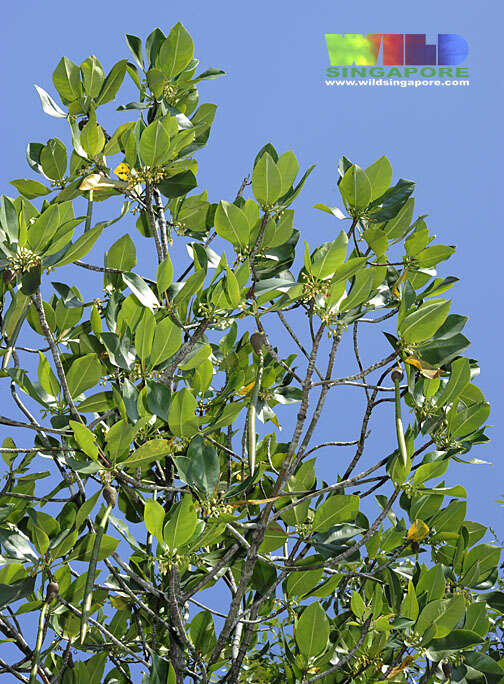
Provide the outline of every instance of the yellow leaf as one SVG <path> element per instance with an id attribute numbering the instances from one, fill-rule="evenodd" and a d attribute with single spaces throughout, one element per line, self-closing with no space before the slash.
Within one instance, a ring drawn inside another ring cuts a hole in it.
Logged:
<path id="1" fill-rule="evenodd" d="M 422 376 L 429 379 L 433 379 L 439 377 L 441 372 L 440 369 L 435 368 L 426 362 L 420 359 L 414 357 L 410 357 L 405 360 L 405 362 L 413 366 L 419 370 Z"/>
<path id="2" fill-rule="evenodd" d="M 111 596 L 110 600 L 113 606 L 118 610 L 125 610 L 128 606 L 128 601 L 122 596 Z"/>
<path id="3" fill-rule="evenodd" d="M 129 167 L 126 163 L 123 162 L 118 165 L 114 171 L 115 174 L 123 181 L 128 181 L 129 178 L 131 174 L 131 171 Z"/>
<path id="4" fill-rule="evenodd" d="M 399 286 L 403 283 L 407 276 L 408 275 L 409 267 L 406 267 L 406 268 L 399 278 L 396 282 L 393 288 L 393 293 L 396 297 L 400 298 Z"/>
<path id="5" fill-rule="evenodd" d="M 412 656 L 407 656 L 402 663 L 392 669 L 387 677 L 387 679 L 391 679 L 395 677 L 394 676 L 398 674 L 408 667 L 413 660 L 414 662 L 414 657 Z"/>
<path id="6" fill-rule="evenodd" d="M 242 387 L 238 392 L 239 396 L 244 396 L 248 394 L 253 388 L 255 384 L 255 381 L 253 381 L 248 384 Z"/>
<path id="7" fill-rule="evenodd" d="M 428 536 L 430 530 L 426 523 L 419 519 L 416 519 L 408 531 L 407 539 L 411 542 L 420 542 Z"/>
<path id="8" fill-rule="evenodd" d="M 127 183 L 110 179 L 100 174 L 91 174 L 84 179 L 78 189 L 82 191 L 99 190 L 104 190 L 116 188 L 119 189 L 123 189 L 127 187 Z"/>

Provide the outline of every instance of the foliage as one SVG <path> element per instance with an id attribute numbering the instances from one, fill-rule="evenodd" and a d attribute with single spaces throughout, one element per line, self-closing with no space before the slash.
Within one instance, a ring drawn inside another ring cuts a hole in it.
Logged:
<path id="1" fill-rule="evenodd" d="M 343 208 L 315 205 L 346 227 L 313 251 L 305 242 L 301 268 L 294 265 L 299 236 L 292 207 L 312 169 L 300 176 L 295 153 L 264 145 L 234 199 L 212 202 L 198 185 L 196 154 L 208 141 L 216 106 L 198 100 L 198 84 L 223 73 L 213 68 L 198 74 L 192 39 L 179 23 L 166 36 L 157 28 L 145 41 L 126 36 L 134 62 L 122 59 L 107 73 L 94 55 L 79 66 L 63 57 L 52 76 L 61 104 L 37 86 L 44 112 L 70 126 L 71 146 L 57 138 L 28 144 L 27 162 L 40 179 L 12 180 L 19 196 L 1 199 L 2 379 L 24 419 L 0 417 L 0 423 L 17 430 L 1 447 L 6 474 L 0 497 L 0 631 L 22 654 L 21 662 L 1 663 L 2 673 L 30 674 L 31 682 L 130 682 L 181 684 L 187 676 L 198 682 L 495 682 L 504 681 L 501 634 L 504 594 L 498 582 L 499 545 L 484 543 L 485 526 L 466 519 L 465 489 L 444 480 L 450 460 L 465 461 L 473 445 L 484 443 L 489 406 L 475 381 L 478 362 L 463 355 L 469 343 L 462 332 L 467 318 L 452 312 L 445 294 L 458 279 L 438 276 L 436 269 L 455 249 L 435 242 L 422 215 L 414 220 L 413 181 L 393 181 L 391 164 L 383 156 L 365 170 L 343 157 L 338 167 Z M 357 386 L 366 400 L 360 435 L 351 442 L 312 443 L 332 388 Z M 137 241 L 124 232 L 106 253 L 103 268 L 82 261 L 107 230 L 129 212 L 136 214 Z M 359 472 L 374 411 L 379 405 L 382 425 L 389 421 L 392 450 Z M 114 101 L 126 75 L 138 89 L 138 100 L 117 108 L 131 118 L 109 136 L 103 124 L 102 106 Z M 358 329 L 384 331 L 391 353 L 364 368 L 360 358 Z M 320 482 L 315 466 L 322 449 L 352 448 L 333 483 Z M 342 339 L 350 338 L 360 372 L 343 377 L 334 375 L 336 353 Z M 105 296 L 91 299 L 75 286 L 79 267 L 103 274 Z M 154 248 L 159 267 L 147 277 L 136 272 L 138 241 Z M 118 218 L 93 223 L 93 207 L 116 196 L 125 202 Z M 173 240 L 188 242 L 189 267 L 179 276 L 169 254 Z M 219 586 L 220 610 L 205 607 L 203 590 Z M 280 422 L 293 410 L 293 433 L 279 442 Z M 34 640 L 20 625 L 40 625 Z M 40 343 L 35 350 L 21 341 L 31 335 Z M 273 320 L 285 327 L 277 341 Z"/>

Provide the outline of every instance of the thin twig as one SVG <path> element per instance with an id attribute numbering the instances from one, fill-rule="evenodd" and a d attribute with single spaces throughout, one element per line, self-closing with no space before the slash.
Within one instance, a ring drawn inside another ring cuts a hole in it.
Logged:
<path id="1" fill-rule="evenodd" d="M 371 625 L 372 616 L 369 616 L 363 625 L 361 634 L 356 644 L 344 657 L 340 659 L 338 663 L 321 673 L 309 679 L 310 680 L 303 679 L 301 684 L 312 684 L 343 668 L 353 657 L 362 645 Z"/>
<path id="2" fill-rule="evenodd" d="M 149 663 L 114 636 L 111 632 L 98 622 L 89 616 L 87 621 L 105 636 L 117 647 L 121 649 L 131 656 L 137 661 L 148 668 L 149 668 Z M 82 616 L 82 612 L 58 594 L 57 600 L 75 615 L 81 618 Z"/>
<path id="3" fill-rule="evenodd" d="M 74 266 L 75 265 L 85 269 L 97 272 L 114 274 L 121 275 L 129 272 L 119 269 L 110 267 L 102 267 L 86 263 L 80 260 L 73 262 Z M 152 285 L 156 285 L 156 281 L 155 281 L 144 276 L 141 276 L 144 281 Z M 30 351 L 29 349 L 25 351 Z"/>
<path id="4" fill-rule="evenodd" d="M 70 392 L 58 349 L 55 341 L 46 319 L 40 289 L 39 287 L 32 297 L 33 303 L 37 312 L 42 330 L 49 344 L 63 394 L 68 405 L 72 416 L 77 422 L 82 422 Z"/>

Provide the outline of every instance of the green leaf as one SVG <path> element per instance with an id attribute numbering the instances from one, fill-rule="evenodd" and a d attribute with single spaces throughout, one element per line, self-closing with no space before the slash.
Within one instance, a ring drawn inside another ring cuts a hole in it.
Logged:
<path id="1" fill-rule="evenodd" d="M 171 399 L 170 389 L 161 383 L 150 380 L 149 379 L 146 384 L 146 401 L 145 401 L 147 408 L 152 414 L 157 416 L 166 422 L 168 422 L 168 416 Z"/>
<path id="2" fill-rule="evenodd" d="M 96 462 L 98 462 L 98 453 L 99 453 L 94 434 L 83 424 L 74 420 L 70 420 L 69 423 L 74 435 L 76 442 L 83 452 Z"/>
<path id="3" fill-rule="evenodd" d="M 358 209 L 362 209 L 368 206 L 372 197 L 372 189 L 371 184 L 365 172 L 358 165 L 352 165 L 346 172 L 339 185 L 339 189 L 346 206 Z"/>
<path id="4" fill-rule="evenodd" d="M 153 309 L 160 306 L 159 302 L 154 293 L 141 277 L 132 272 L 127 273 L 123 273 L 122 276 L 124 282 L 131 290 L 142 304 L 152 310 Z"/>
<path id="5" fill-rule="evenodd" d="M 26 577 L 10 583 L 0 583 L 0 610 L 2 610 L 11 604 L 19 600 L 28 596 L 33 593 L 35 584 L 35 577 Z"/>
<path id="6" fill-rule="evenodd" d="M 78 408 L 80 412 L 97 412 L 109 410 L 115 407 L 112 398 L 112 392 L 100 392 L 87 398 L 79 404 Z"/>
<path id="7" fill-rule="evenodd" d="M 75 529 L 79 531 L 86 519 L 90 514 L 97 502 L 101 494 L 100 489 L 92 496 L 84 501 L 77 511 L 76 515 L 75 524 Z"/>
<path id="8" fill-rule="evenodd" d="M 443 261 L 448 259 L 456 250 L 454 246 L 437 245 L 433 245 L 424 249 L 415 256 L 419 267 L 423 269 L 431 268 Z"/>
<path id="9" fill-rule="evenodd" d="M 149 125 L 143 132 L 140 139 L 140 155 L 145 165 L 152 166 L 161 166 L 166 159 L 170 143 L 170 136 L 166 128 L 160 120 L 156 120 Z"/>
<path id="10" fill-rule="evenodd" d="M 356 258 L 352 258 L 347 261 L 336 268 L 331 279 L 331 286 L 343 280 L 346 280 L 351 278 L 366 265 L 366 257 L 358 257 Z"/>
<path id="11" fill-rule="evenodd" d="M 2 194 L 0 205 L 0 224 L 3 230 L 8 235 L 9 242 L 14 243 L 18 243 L 19 223 L 16 208 L 11 198 L 10 198 Z"/>
<path id="12" fill-rule="evenodd" d="M 86 232 L 77 239 L 75 243 L 71 244 L 69 248 L 65 253 L 61 259 L 57 261 L 54 265 L 56 267 L 67 265 L 77 261 L 89 253 L 100 236 L 103 231 L 103 225 L 98 225 Z"/>
<path id="13" fill-rule="evenodd" d="M 449 463 L 449 459 L 444 459 L 446 460 L 432 462 L 423 464 L 416 470 L 413 479 L 413 484 L 418 485 L 422 484 L 427 480 L 442 476 L 447 470 Z"/>
<path id="14" fill-rule="evenodd" d="M 89 562 L 92 554 L 96 537 L 96 533 L 87 534 L 79 540 L 69 555 L 67 561 L 75 560 Z M 101 539 L 97 560 L 102 561 L 113 553 L 116 549 L 119 543 L 119 540 L 105 534 L 104 534 Z"/>
<path id="15" fill-rule="evenodd" d="M 57 138 L 51 138 L 40 152 L 40 162 L 44 173 L 49 179 L 59 181 L 65 176 L 67 167 L 67 152 L 64 143 Z"/>
<path id="16" fill-rule="evenodd" d="M 216 647 L 216 640 L 215 629 L 211 612 L 205 610 L 195 615 L 191 622 L 190 629 L 190 636 L 192 642 L 198 650 L 204 654 L 208 654 Z"/>
<path id="17" fill-rule="evenodd" d="M 501 682 L 504 675 L 504 671 L 501 666 L 501 664 L 497 662 L 484 652 L 473 650 L 464 654 L 464 660 L 467 664 L 478 672 L 496 676 L 496 681 Z M 490 677 L 486 677 L 486 681 L 490 681 Z"/>
<path id="18" fill-rule="evenodd" d="M 135 357 L 130 339 L 125 336 L 121 338 L 114 333 L 102 332 L 100 338 L 107 351 L 111 363 L 116 366 L 128 370 L 132 368 L 135 362 Z"/>
<path id="19" fill-rule="evenodd" d="M 178 504 L 170 512 L 163 531 L 163 537 L 169 549 L 173 550 L 181 546 L 191 538 L 197 526 L 198 518 L 195 509 L 195 505 L 191 495 L 186 494 Z"/>
<path id="20" fill-rule="evenodd" d="M 241 293 L 239 284 L 237 279 L 235 275 L 231 269 L 226 264 L 226 277 L 224 281 L 224 288 L 229 300 L 232 307 L 237 307 L 241 300 Z"/>
<path id="21" fill-rule="evenodd" d="M 308 657 L 314 657 L 320 654 L 327 649 L 329 638 L 329 622 L 325 612 L 319 602 L 314 602 L 305 608 L 301 616 L 297 622 L 295 633 L 296 642 L 302 654 Z"/>
<path id="22" fill-rule="evenodd" d="M 59 107 L 51 96 L 42 88 L 37 85 L 34 85 L 40 98 L 42 106 L 44 112 L 51 116 L 55 118 L 66 118 L 66 113 Z"/>
<path id="23" fill-rule="evenodd" d="M 413 257 L 419 253 L 429 242 L 432 238 L 430 237 L 429 232 L 427 228 L 421 228 L 417 227 L 414 232 L 410 234 L 407 238 L 404 243 L 406 252 L 408 256 Z"/>
<path id="24" fill-rule="evenodd" d="M 353 591 L 351 599 L 351 607 L 352 611 L 357 618 L 361 619 L 364 615 L 367 609 L 364 601 L 360 594 L 356 591 Z"/>
<path id="25" fill-rule="evenodd" d="M 87 95 L 94 98 L 98 96 L 105 80 L 105 74 L 102 66 L 96 56 L 92 55 L 83 61 L 80 67 L 82 75 L 84 90 Z"/>
<path id="26" fill-rule="evenodd" d="M 168 198 L 175 198 L 185 195 L 197 186 L 197 181 L 193 171 L 188 170 L 169 177 L 158 184 L 158 188 L 163 195 Z M 184 220 L 181 215 L 181 220 Z"/>
<path id="27" fill-rule="evenodd" d="M 404 341 L 408 344 L 420 342 L 430 339 L 441 326 L 447 318 L 449 311 L 451 302 L 443 299 L 439 299 L 425 302 L 415 311 L 407 315 L 397 327 Z"/>
<path id="28" fill-rule="evenodd" d="M 181 479 L 189 485 L 194 487 L 206 497 L 210 497 L 215 491 L 219 480 L 220 474 L 219 458 L 215 449 L 211 446 L 206 444 L 201 436 L 199 434 L 191 440 L 187 452 L 184 456 L 174 457 L 174 461 Z"/>
<path id="29" fill-rule="evenodd" d="M 426 602 L 430 602 L 434 600 L 439 599 L 445 595 L 445 589 L 446 583 L 441 565 L 435 565 L 424 573 L 422 575 L 416 587 L 416 595 L 419 597 L 426 593 L 425 598 Z"/>
<path id="30" fill-rule="evenodd" d="M 39 217 L 35 218 L 28 231 L 27 242 L 30 248 L 37 253 L 42 254 L 55 233 L 58 229 L 58 225 L 60 221 L 59 205 L 50 205 Z"/>
<path id="31" fill-rule="evenodd" d="M 435 399 L 435 404 L 440 407 L 452 402 L 457 398 L 469 382 L 471 377 L 470 364 L 469 360 L 466 358 L 460 358 L 451 363 L 451 368 L 450 377 L 448 382 L 439 396 Z"/>
<path id="32" fill-rule="evenodd" d="M 134 243 L 129 234 L 125 234 L 115 242 L 114 242 L 108 251 L 105 255 L 105 267 L 117 269 L 124 271 L 131 271 L 137 263 L 136 251 Z M 111 283 L 116 287 L 120 287 L 123 283 L 119 274 L 105 274 L 105 283 Z"/>
<path id="33" fill-rule="evenodd" d="M 27 528 L 34 545 L 40 554 L 45 554 L 48 549 L 50 541 L 48 535 L 42 525 L 42 521 L 38 517 L 37 513 L 30 509 L 28 512 L 30 516 Z"/>
<path id="34" fill-rule="evenodd" d="M 282 178 L 279 170 L 275 162 L 268 152 L 265 152 L 258 161 L 253 171 L 252 180 L 252 187 L 253 193 L 257 201 L 264 207 L 271 206 L 282 194 Z"/>
<path id="35" fill-rule="evenodd" d="M 172 263 L 169 255 L 167 255 L 166 259 L 162 261 L 157 270 L 156 280 L 158 288 L 158 293 L 160 294 L 165 292 L 171 284 L 173 280 L 173 275 L 174 271 Z"/>
<path id="36" fill-rule="evenodd" d="M 263 554 L 272 552 L 282 546 L 287 540 L 287 535 L 281 526 L 277 523 L 274 522 L 269 524 L 266 530 L 263 541 L 259 548 L 259 552 Z M 293 576 L 298 573 L 292 573 Z"/>
<path id="37" fill-rule="evenodd" d="M 411 620 L 416 621 L 419 613 L 419 607 L 413 583 L 409 579 L 408 586 L 408 591 L 401 604 L 401 615 Z"/>
<path id="38" fill-rule="evenodd" d="M 269 220 L 264 233 L 263 240 L 261 244 L 263 248 L 268 248 L 268 250 L 277 247 L 279 247 L 287 242 L 292 235 L 294 230 L 293 226 L 294 214 L 294 210 L 286 209 L 282 213 L 277 222 L 272 219 Z"/>
<path id="39" fill-rule="evenodd" d="M 382 196 L 389 187 L 392 180 L 392 167 L 386 156 L 382 156 L 376 161 L 368 167 L 366 168 L 365 172 L 371 184 L 372 190 L 372 195 L 371 199 L 374 200 Z"/>
<path id="40" fill-rule="evenodd" d="M 221 201 L 218 206 L 215 215 L 215 230 L 218 235 L 243 250 L 248 245 L 250 234 L 250 229 L 247 218 L 243 211 L 235 205 L 225 201 Z"/>
<path id="41" fill-rule="evenodd" d="M 285 195 L 292 185 L 299 170 L 299 164 L 293 151 L 289 150 L 281 155 L 276 163 L 281 179 L 281 187 L 280 196 Z"/>
<path id="42" fill-rule="evenodd" d="M 336 239 L 330 242 L 324 243 L 316 249 L 311 259 L 310 273 L 316 278 L 323 279 L 333 275 L 336 270 L 344 261 L 346 256 L 348 239 L 347 235 L 345 231 L 341 231 Z"/>
<path id="43" fill-rule="evenodd" d="M 151 66 L 153 65 L 159 52 L 160 47 L 165 39 L 164 33 L 158 28 L 155 28 L 149 35 L 146 40 L 146 51 L 149 62 Z"/>
<path id="44" fill-rule="evenodd" d="M 43 253 L 46 264 L 49 257 L 55 255 L 68 245 L 71 241 L 76 227 L 85 220 L 85 217 L 79 217 L 77 218 L 66 221 L 59 226 L 54 234 L 50 236 L 50 240 L 46 242 L 47 232 L 45 235 Z M 52 266 L 52 260 L 50 260 Z"/>
<path id="45" fill-rule="evenodd" d="M 186 438 L 192 437 L 198 431 L 199 423 L 196 417 L 195 413 L 197 406 L 197 401 L 189 389 L 185 388 L 173 394 L 172 401 L 169 412 L 169 426 L 173 435 Z"/>
<path id="46" fill-rule="evenodd" d="M 296 571 L 289 572 L 286 582 L 286 592 L 289 597 L 302 597 L 316 587 L 322 578 L 323 574 L 323 569 L 321 568 L 316 570 Z M 308 563 L 312 563 L 311 558 Z"/>
<path id="47" fill-rule="evenodd" d="M 337 207 L 333 207 L 326 205 L 322 203 L 318 203 L 314 205 L 313 204 L 313 208 L 318 209 L 324 212 L 334 216 L 340 220 L 342 220 L 346 218 L 344 213 Z"/>
<path id="48" fill-rule="evenodd" d="M 407 455 L 406 463 L 404 464 L 402 455 L 398 449 L 388 458 L 387 468 L 387 472 L 394 483 L 399 484 L 397 485 L 404 483 L 411 469 L 411 461 L 409 453 Z M 409 449 L 406 450 L 409 452 Z"/>
<path id="49" fill-rule="evenodd" d="M 397 239 L 403 237 L 408 230 L 411 222 L 414 208 L 414 198 L 409 198 L 398 212 L 397 215 L 387 222 L 383 228 L 385 233 L 389 239 Z"/>
<path id="50" fill-rule="evenodd" d="M 479 581 L 484 579 L 498 566 L 501 552 L 500 548 L 496 546 L 488 544 L 481 544 L 470 549 L 464 559 L 462 571 L 466 577 L 476 563 L 479 563 Z"/>
<path id="51" fill-rule="evenodd" d="M 40 384 L 46 393 L 53 397 L 58 397 L 60 390 L 59 382 L 51 368 L 46 356 L 39 351 L 38 377 Z"/>
<path id="52" fill-rule="evenodd" d="M 49 194 L 51 190 L 38 181 L 29 179 L 17 179 L 9 182 L 18 190 L 18 192 L 26 198 L 30 200 L 42 196 Z"/>
<path id="53" fill-rule="evenodd" d="M 366 301 L 370 294 L 373 285 L 374 275 L 370 269 L 362 270 L 357 273 L 351 289 L 347 297 L 340 303 L 339 310 L 341 312 L 347 311 L 356 307 L 365 301 Z"/>
<path id="54" fill-rule="evenodd" d="M 172 664 L 160 657 L 154 653 L 151 654 L 152 668 L 150 673 L 142 684 L 176 684 L 176 675 Z M 116 684 L 112 680 L 109 684 Z"/>
<path id="55" fill-rule="evenodd" d="M 143 444 L 124 460 L 120 462 L 122 466 L 135 467 L 142 465 L 142 467 L 149 463 L 153 462 L 172 453 L 172 448 L 169 441 L 165 439 L 155 439 L 147 441 Z"/>
<path id="56" fill-rule="evenodd" d="M 320 506 L 316 510 L 313 522 L 313 530 L 319 532 L 324 532 L 337 523 L 354 521 L 359 509 L 359 496 L 351 495 L 336 494 L 328 497 L 324 503 Z"/>
<path id="57" fill-rule="evenodd" d="M 102 105 L 113 100 L 115 97 L 122 83 L 126 72 L 127 60 L 122 60 L 114 65 L 107 76 L 96 101 L 97 106 Z"/>
<path id="58" fill-rule="evenodd" d="M 81 394 L 81 393 L 97 384 L 102 378 L 104 373 L 104 369 L 95 353 L 91 353 L 74 360 L 67 374 L 67 381 L 70 393 L 73 398 Z"/>
<path id="59" fill-rule="evenodd" d="M 126 34 L 125 36 L 126 42 L 134 58 L 140 69 L 144 70 L 144 65 L 142 53 L 142 43 L 141 39 L 134 35 Z"/>
<path id="60" fill-rule="evenodd" d="M 82 91 L 80 75 L 80 70 L 78 66 L 66 57 L 63 57 L 58 64 L 53 74 L 53 82 L 55 87 L 63 100 L 70 103 L 74 101 L 80 97 Z"/>
<path id="61" fill-rule="evenodd" d="M 465 601 L 463 595 L 457 595 L 452 598 L 446 599 L 438 599 L 427 604 L 421 612 L 419 617 L 415 626 L 415 630 L 421 637 L 431 626 L 434 627 L 434 638 L 441 638 L 447 636 L 457 624 L 464 614 L 465 610 Z"/>
<path id="62" fill-rule="evenodd" d="M 144 522 L 147 529 L 158 541 L 162 545 L 164 545 L 163 532 L 163 527 L 165 515 L 165 511 L 162 505 L 157 500 L 149 499 L 145 502 L 144 513 Z"/>
<path id="63" fill-rule="evenodd" d="M 372 202 L 370 209 L 374 220 L 378 222 L 387 221 L 397 216 L 408 200 L 415 187 L 415 183 L 411 181 L 400 179 L 395 185 L 387 190 L 383 196 Z M 389 233 L 387 224 L 385 228 L 385 232 Z"/>
<path id="64" fill-rule="evenodd" d="M 470 604 L 466 609 L 466 615 L 464 625 L 464 629 L 473 631 L 481 637 L 485 637 L 489 631 L 490 627 L 490 622 L 488 614 L 488 609 L 485 601 L 478 601 Z"/>
<path id="65" fill-rule="evenodd" d="M 90 118 L 83 128 L 80 135 L 80 140 L 82 147 L 90 159 L 94 158 L 102 151 L 105 144 L 105 137 L 102 128 L 94 121 Z"/>
<path id="66" fill-rule="evenodd" d="M 150 354 L 150 361 L 153 368 L 162 363 L 172 356 L 180 347 L 182 343 L 182 332 L 180 328 L 172 322 L 170 318 L 166 317 L 161 322 L 156 324 L 152 346 Z"/>
<path id="67" fill-rule="evenodd" d="M 177 306 L 186 301 L 201 289 L 206 276 L 206 269 L 200 268 L 187 279 L 183 286 L 172 299 L 173 305 Z"/>
<path id="68" fill-rule="evenodd" d="M 151 352 L 153 341 L 155 326 L 155 317 L 149 309 L 145 309 L 140 322 L 135 333 L 135 345 L 137 353 L 142 362 L 146 361 Z"/>
<path id="69" fill-rule="evenodd" d="M 156 62 L 156 66 L 171 80 L 186 68 L 193 58 L 194 54 L 194 47 L 193 42 L 188 32 L 179 21 L 171 30 L 168 36 L 163 42 L 160 48 Z"/>
<path id="70" fill-rule="evenodd" d="M 445 651 L 461 651 L 484 641 L 483 637 L 473 631 L 463 628 L 465 629 L 456 629 L 444 638 L 436 639 L 429 645 L 429 654 L 439 654 Z M 440 660 L 442 657 L 441 655 L 435 658 Z"/>
<path id="71" fill-rule="evenodd" d="M 484 423 L 488 418 L 490 411 L 490 405 L 485 402 L 474 404 L 460 411 L 456 412 L 456 406 L 454 406 L 448 415 L 448 428 L 453 438 L 458 439 L 470 434 Z"/>

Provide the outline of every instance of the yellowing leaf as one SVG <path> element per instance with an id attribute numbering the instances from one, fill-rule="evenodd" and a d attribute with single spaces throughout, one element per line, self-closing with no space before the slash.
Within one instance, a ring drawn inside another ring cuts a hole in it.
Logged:
<path id="1" fill-rule="evenodd" d="M 255 381 L 253 381 L 248 384 L 242 387 L 237 393 L 241 396 L 246 396 L 253 388 L 255 384 Z"/>
<path id="2" fill-rule="evenodd" d="M 440 376 L 440 369 L 435 368 L 426 362 L 420 359 L 413 357 L 408 357 L 405 362 L 413 366 L 419 370 L 422 376 L 427 378 L 432 379 L 436 378 Z"/>
<path id="3" fill-rule="evenodd" d="M 107 178 L 100 174 L 91 174 L 84 179 L 78 189 L 82 191 L 97 190 L 104 190 L 116 188 L 121 189 L 125 188 L 127 184 L 121 181 L 117 181 Z"/>
<path id="4" fill-rule="evenodd" d="M 118 610 L 125 610 L 128 606 L 129 602 L 128 601 L 125 597 L 121 596 L 111 596 L 110 600 L 113 606 Z"/>
<path id="5" fill-rule="evenodd" d="M 129 167 L 126 163 L 123 162 L 118 165 L 114 171 L 115 174 L 123 181 L 128 181 L 129 178 L 131 174 L 131 171 Z"/>
<path id="6" fill-rule="evenodd" d="M 393 288 L 393 293 L 396 297 L 400 298 L 399 286 L 403 283 L 407 276 L 408 275 L 409 267 L 406 267 L 406 268 L 399 278 L 396 282 Z"/>
<path id="7" fill-rule="evenodd" d="M 407 539 L 411 542 L 420 542 L 428 536 L 430 530 L 426 523 L 419 519 L 416 519 L 408 531 Z"/>
<path id="8" fill-rule="evenodd" d="M 387 679 L 392 679 L 398 674 L 408 667 L 410 663 L 414 661 L 414 657 L 412 656 L 407 656 L 403 661 L 402 663 L 395 667 L 391 670 L 387 677 Z"/>

